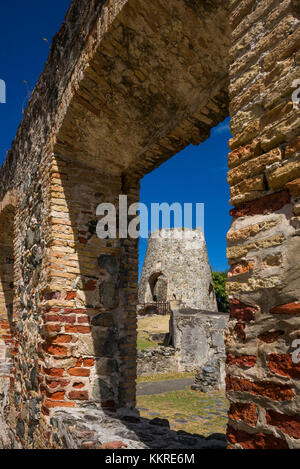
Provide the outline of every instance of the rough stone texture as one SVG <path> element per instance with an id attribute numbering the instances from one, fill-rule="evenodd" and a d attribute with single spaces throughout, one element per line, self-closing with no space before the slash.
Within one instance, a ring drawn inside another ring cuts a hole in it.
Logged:
<path id="1" fill-rule="evenodd" d="M 226 441 L 224 435 L 220 434 L 213 434 L 206 438 L 200 435 L 190 434 L 184 431 L 174 431 L 170 430 L 168 420 L 156 418 L 152 420 L 145 419 L 140 417 L 137 411 L 129 411 L 113 413 L 106 412 L 93 408 L 85 408 L 57 412 L 52 416 L 51 421 L 53 428 L 51 439 L 53 446 L 59 445 L 64 448 L 73 449 L 79 448 L 83 449 L 88 448 L 98 449 L 105 448 L 111 449 L 116 448 L 122 444 L 122 449 L 226 449 Z"/>
<path id="2" fill-rule="evenodd" d="M 157 232 L 152 233 L 148 240 L 148 245 L 142 272 L 139 284 L 139 294 L 138 292 L 139 303 L 150 303 L 154 301 L 169 301 L 178 300 L 188 307 L 211 311 L 217 311 L 217 305 L 212 281 L 211 269 L 209 263 L 204 235 L 200 228 L 195 230 L 175 228 L 176 229 L 163 229 Z"/>
<path id="3" fill-rule="evenodd" d="M 226 333 L 228 397 L 234 407 L 230 414 L 227 438 L 231 448 L 299 448 L 298 422 L 300 391 L 298 374 L 288 358 L 292 352 L 292 341 L 299 335 L 300 233 L 298 185 L 299 175 L 299 112 L 291 101 L 294 80 L 299 78 L 299 2 L 293 0 L 179 1 L 163 3 L 159 0 L 73 0 L 61 29 L 54 39 L 48 60 L 0 173 L 1 272 L 0 349 L 6 375 L 10 356 L 13 360 L 8 397 L 0 400 L 6 422 L 19 446 L 47 448 L 54 433 L 50 419 L 56 408 L 79 407 L 83 400 L 94 401 L 106 408 L 134 406 L 136 367 L 137 242 L 131 239 L 100 242 L 94 234 L 96 205 L 101 201 L 116 200 L 120 193 L 128 195 L 129 203 L 138 201 L 140 178 L 191 143 L 198 144 L 207 138 L 211 129 L 230 114 L 232 129 L 229 158 L 233 220 L 228 241 L 228 255 L 232 267 L 227 289 L 231 300 L 231 315 Z M 11 316 L 11 282 L 13 278 L 13 308 Z M 13 275 L 10 262 L 5 260 L 14 257 Z M 63 447 L 59 437 L 54 446 Z M 14 233 L 4 239 L 2 232 Z M 103 263 L 103 255 L 113 258 Z M 8 193 L 14 189 L 16 197 Z"/>
<path id="4" fill-rule="evenodd" d="M 176 305 L 172 304 L 172 314 L 171 318 L 173 335 L 173 343 L 175 350 L 178 367 L 178 371 L 193 371 L 202 370 L 205 365 L 209 362 L 220 361 L 220 369 L 218 373 L 222 373 L 218 382 L 225 384 L 224 367 L 225 369 L 225 352 L 224 333 L 228 319 L 228 314 L 224 313 L 210 312 L 183 308 L 180 304 Z"/>
<path id="5" fill-rule="evenodd" d="M 230 105 L 233 137 L 230 142 L 231 152 L 229 157 L 231 192 L 231 203 L 236 206 L 231 212 L 234 218 L 228 236 L 228 255 L 231 267 L 228 277 L 227 289 L 231 302 L 230 320 L 226 333 L 227 361 L 227 389 L 231 405 L 227 438 L 231 448 L 299 448 L 299 436 L 296 429 L 300 403 L 298 366 L 292 362 L 292 341 L 298 336 L 299 326 L 298 304 L 300 299 L 299 248 L 299 221 L 297 217 L 297 181 L 299 177 L 299 112 L 291 104 L 292 84 L 294 79 L 299 76 L 299 3 L 291 1 L 239 1 L 233 3 L 230 21 L 233 29 L 231 55 L 234 59 L 230 67 Z M 248 15 L 243 19 L 246 7 Z"/>
<path id="6" fill-rule="evenodd" d="M 215 390 L 224 389 L 225 387 L 225 361 L 224 357 L 220 356 L 221 357 L 215 356 L 207 362 L 201 369 L 196 372 L 195 380 L 193 386 L 192 384 L 192 389 L 201 391 L 206 393 L 207 392 Z"/>
<path id="7" fill-rule="evenodd" d="M 139 350 L 137 353 L 137 375 L 145 375 L 178 372 L 178 367 L 177 362 L 175 356 L 175 349 L 172 347 L 160 346 L 156 348 L 151 348 L 143 350 Z"/>

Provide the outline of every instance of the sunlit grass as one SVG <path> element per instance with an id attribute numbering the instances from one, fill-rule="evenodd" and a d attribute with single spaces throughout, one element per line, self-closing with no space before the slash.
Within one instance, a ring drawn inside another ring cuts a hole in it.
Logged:
<path id="1" fill-rule="evenodd" d="M 227 421 L 227 410 L 229 406 L 228 402 L 223 391 L 215 391 L 208 393 L 203 393 L 189 389 L 147 396 L 137 396 L 137 404 L 139 408 L 148 409 L 139 411 L 143 417 L 150 418 L 154 417 L 151 413 L 156 413 L 155 417 L 164 418 L 168 419 L 172 430 L 183 430 L 189 433 L 195 433 L 207 436 L 213 433 L 225 433 Z"/>

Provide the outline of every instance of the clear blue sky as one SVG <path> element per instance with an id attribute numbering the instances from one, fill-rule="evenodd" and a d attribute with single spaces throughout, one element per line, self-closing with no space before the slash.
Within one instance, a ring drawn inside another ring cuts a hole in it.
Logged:
<path id="1" fill-rule="evenodd" d="M 191 145 L 144 178 L 141 185 L 141 201 L 148 205 L 152 202 L 205 203 L 205 233 L 209 257 L 213 270 L 223 270 L 227 268 L 226 253 L 226 233 L 230 224 L 229 209 L 229 190 L 226 179 L 227 167 L 228 140 L 230 136 L 228 119 L 212 131 L 211 138 L 197 147 Z M 26 2 L 18 0 L 12 2 L 1 2 L 0 35 L 1 40 L 0 55 L 0 79 L 5 80 L 7 88 L 7 104 L 0 104 L 0 163 L 2 163 L 14 137 L 18 126 L 22 119 L 22 109 L 26 104 L 27 90 L 33 90 L 49 53 L 49 45 L 44 38 L 51 42 L 53 35 L 58 31 L 71 0 L 30 0 Z M 142 264 L 146 249 L 146 240 L 140 240 L 140 264 Z"/>

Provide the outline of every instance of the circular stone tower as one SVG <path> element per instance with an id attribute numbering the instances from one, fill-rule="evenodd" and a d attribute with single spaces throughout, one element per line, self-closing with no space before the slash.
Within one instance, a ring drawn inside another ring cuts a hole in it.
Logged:
<path id="1" fill-rule="evenodd" d="M 209 263 L 204 235 L 202 229 L 190 229 L 175 228 L 171 229 L 162 229 L 152 233 L 148 240 L 148 245 L 141 277 L 139 285 L 139 304 L 150 303 L 158 301 L 165 301 L 180 300 L 187 307 L 210 311 L 218 311 L 215 294 L 213 286 L 211 269 Z"/>

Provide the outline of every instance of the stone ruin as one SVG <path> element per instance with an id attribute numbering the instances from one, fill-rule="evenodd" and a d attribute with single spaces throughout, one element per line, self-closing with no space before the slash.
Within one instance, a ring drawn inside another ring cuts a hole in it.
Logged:
<path id="1" fill-rule="evenodd" d="M 300 167 L 299 108 L 293 98 L 299 77 L 300 13 L 299 0 L 178 0 L 169 2 L 138 0 L 73 0 L 60 30 L 54 38 L 49 57 L 28 105 L 14 141 L 0 172 L 0 281 L 1 285 L 0 328 L 0 412 L 4 438 L 12 446 L 28 448 L 61 448 L 72 444 L 67 436 L 96 406 L 98 414 L 134 409 L 136 400 L 136 316 L 138 273 L 138 248 L 136 239 L 100 239 L 95 235 L 96 207 L 103 201 L 118 204 L 119 194 L 127 194 L 129 204 L 139 201 L 139 181 L 146 174 L 190 144 L 197 145 L 207 139 L 211 129 L 230 115 L 232 136 L 228 160 L 232 224 L 227 237 L 230 268 L 227 289 L 231 304 L 226 336 L 226 385 L 230 408 L 228 418 L 227 439 L 229 448 L 300 448 L 300 366 L 292 357 L 300 328 Z M 108 441 L 93 429 L 72 440 L 77 448 Z"/>
<path id="2" fill-rule="evenodd" d="M 161 343 L 160 347 L 138 351 L 137 375 L 156 373 L 177 372 L 197 372 L 195 387 L 199 386 L 200 376 L 205 367 L 209 367 L 213 372 L 211 378 L 212 385 L 200 387 L 204 392 L 208 390 L 225 388 L 225 351 L 224 336 L 228 315 L 218 312 L 217 304 L 212 279 L 212 273 L 208 258 L 205 238 L 202 229 L 165 229 L 152 233 L 148 240 L 148 244 L 140 281 L 138 293 L 139 304 L 137 308 L 138 315 L 152 314 L 155 322 L 155 315 L 160 313 L 159 308 L 155 305 L 164 302 L 169 303 L 170 321 L 169 333 L 164 337 L 157 337 Z M 157 339 L 155 333 L 151 339 Z"/>
<path id="3" fill-rule="evenodd" d="M 204 235 L 202 229 L 175 228 L 171 229 L 162 229 L 151 234 L 148 240 L 147 250 L 139 284 L 138 297 L 139 305 L 157 302 L 173 302 L 179 301 L 187 307 L 210 311 L 217 311 L 217 304 L 212 281 L 211 268 L 209 263 Z"/>

